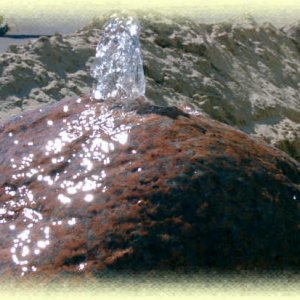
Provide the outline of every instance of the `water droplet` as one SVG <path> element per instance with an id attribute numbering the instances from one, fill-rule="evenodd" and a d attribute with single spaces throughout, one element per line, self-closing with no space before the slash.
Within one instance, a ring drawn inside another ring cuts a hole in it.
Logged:
<path id="1" fill-rule="evenodd" d="M 90 202 L 93 201 L 94 197 L 92 194 L 87 194 L 84 199 L 86 202 Z"/>

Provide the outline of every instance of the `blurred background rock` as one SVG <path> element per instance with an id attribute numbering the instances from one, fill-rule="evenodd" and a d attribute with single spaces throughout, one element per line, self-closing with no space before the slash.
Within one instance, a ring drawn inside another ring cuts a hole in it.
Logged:
<path id="1" fill-rule="evenodd" d="M 6 22 L 4 17 L 0 15 L 0 36 L 2 36 L 6 34 L 9 29 L 8 24 Z"/>

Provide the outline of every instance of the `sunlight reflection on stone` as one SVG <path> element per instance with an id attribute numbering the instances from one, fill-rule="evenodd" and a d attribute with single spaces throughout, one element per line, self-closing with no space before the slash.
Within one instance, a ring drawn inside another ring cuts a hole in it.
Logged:
<path id="1" fill-rule="evenodd" d="M 6 214 L 7 210 L 5 208 L 1 208 L 0 211 L 0 215 Z"/>
<path id="2" fill-rule="evenodd" d="M 72 226 L 76 224 L 76 220 L 77 219 L 73 218 L 69 220 L 68 219 L 68 223 L 71 227 Z"/>
<path id="3" fill-rule="evenodd" d="M 80 263 L 78 267 L 78 268 L 80 271 L 84 270 L 85 266 L 86 268 L 87 263 Z"/>
<path id="4" fill-rule="evenodd" d="M 71 203 L 71 199 L 68 197 L 62 194 L 59 194 L 58 196 L 58 200 L 62 203 L 64 204 Z"/>
<path id="5" fill-rule="evenodd" d="M 27 256 L 30 252 L 29 248 L 27 247 L 29 246 L 23 246 L 21 256 L 23 257 Z"/>
<path id="6" fill-rule="evenodd" d="M 86 170 L 91 171 L 93 167 L 93 164 L 91 160 L 85 157 L 84 157 L 81 164 L 82 166 L 86 167 Z"/>
<path id="7" fill-rule="evenodd" d="M 118 142 L 123 145 L 127 143 L 128 137 L 128 136 L 127 132 L 120 132 L 122 133 L 118 133 L 113 136 L 112 139 Z"/>
<path id="8" fill-rule="evenodd" d="M 62 148 L 64 145 L 64 144 L 60 138 L 56 138 L 54 141 L 49 140 L 46 146 L 46 150 L 49 152 L 53 151 L 51 152 L 57 153 L 61 152 Z"/>
<path id="9" fill-rule="evenodd" d="M 21 266 L 28 265 L 29 263 L 28 258 L 22 259 L 29 256 L 31 252 L 31 248 L 30 246 L 33 242 L 30 237 L 31 230 L 33 229 L 34 225 L 33 223 L 28 224 L 26 229 L 19 233 L 13 241 L 14 244 L 11 248 L 12 259 L 15 264 Z M 44 238 L 43 240 L 39 240 L 36 245 L 39 248 L 45 249 L 50 243 L 49 239 L 50 227 L 40 228 L 44 230 L 40 237 Z M 28 219 L 32 219 L 36 222 L 41 219 L 41 215 L 35 212 L 33 213 L 29 212 L 28 209 L 25 215 Z M 22 276 L 28 271 L 29 271 L 28 267 L 21 267 L 22 272 L 21 274 Z M 37 255 L 41 253 L 39 249 L 34 249 L 33 254 Z M 36 271 L 36 267 L 32 266 L 30 271 Z M 38 220 L 34 219 L 33 215 L 38 216 Z M 15 225 L 13 228 L 15 229 Z"/>
<path id="10" fill-rule="evenodd" d="M 94 197 L 92 194 L 87 194 L 84 198 L 85 201 L 88 202 L 89 202 L 93 201 Z"/>
<path id="11" fill-rule="evenodd" d="M 105 166 L 111 163 L 112 153 L 119 147 L 128 143 L 130 126 L 118 125 L 112 113 L 104 109 L 100 114 L 96 110 L 96 106 L 87 104 L 84 111 L 60 124 L 55 135 L 51 134 L 51 139 L 41 145 L 36 139 L 21 145 L 28 150 L 26 154 L 10 159 L 10 165 L 12 170 L 11 185 L 5 186 L 4 191 L 9 198 L 4 204 L 0 204 L 0 223 L 9 222 L 9 229 L 13 237 L 11 243 L 11 258 L 14 264 L 19 267 L 20 274 L 24 275 L 29 272 L 36 272 L 39 268 L 39 257 L 46 254 L 47 248 L 51 243 L 51 233 L 53 229 L 62 226 L 76 226 L 80 223 L 75 215 L 69 215 L 67 219 L 61 220 L 54 215 L 52 219 L 46 221 L 39 207 L 53 200 L 41 194 L 36 195 L 30 184 L 38 185 L 42 188 L 53 189 L 53 197 L 56 201 L 57 209 L 70 209 L 82 202 L 87 206 L 91 205 L 101 199 L 101 193 L 107 193 L 108 187 L 105 181 L 108 175 L 104 169 L 99 168 L 99 164 Z M 46 120 L 46 124 L 55 132 L 57 124 L 50 120 Z M 52 172 L 44 170 L 43 163 L 51 164 Z M 62 108 L 64 112 L 70 111 L 70 107 L 66 105 Z M 83 270 L 86 264 L 82 263 L 78 266 L 78 270 Z M 76 153 L 69 152 L 73 147 L 77 148 Z M 20 185 L 20 179 L 27 183 Z M 83 100 L 79 98 L 75 101 L 79 103 Z"/>
<path id="12" fill-rule="evenodd" d="M 37 212 L 32 209 L 28 208 L 24 208 L 23 213 L 26 218 L 31 220 L 36 223 L 40 220 L 44 219 L 43 218 L 42 214 L 41 214 Z"/>

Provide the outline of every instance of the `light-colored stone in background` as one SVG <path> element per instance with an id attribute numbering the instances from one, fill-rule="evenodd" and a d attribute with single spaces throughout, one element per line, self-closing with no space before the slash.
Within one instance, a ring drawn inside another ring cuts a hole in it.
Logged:
<path id="1" fill-rule="evenodd" d="M 260 25 L 250 18 L 215 24 L 200 24 L 184 18 L 175 19 L 154 15 L 140 17 L 142 29 L 141 36 L 141 43 L 144 60 L 144 68 L 147 82 L 146 95 L 159 105 L 181 105 L 186 103 L 218 120 L 237 127 L 252 135 L 262 138 L 284 150 L 299 160 L 300 122 L 300 56 L 299 31 L 300 25 L 296 24 L 279 29 L 268 23 Z M 36 41 L 20 46 L 12 46 L 0 58 L 0 119 L 2 120 L 32 108 L 56 101 L 62 98 L 90 92 L 92 85 L 90 69 L 99 35 L 106 19 L 99 19 L 76 33 L 64 36 L 57 34 L 50 38 L 41 37 Z"/>

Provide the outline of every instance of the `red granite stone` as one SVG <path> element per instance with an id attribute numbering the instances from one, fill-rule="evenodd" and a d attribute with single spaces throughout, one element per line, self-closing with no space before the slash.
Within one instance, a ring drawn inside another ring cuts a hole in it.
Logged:
<path id="1" fill-rule="evenodd" d="M 110 271 L 142 272 L 146 271 L 193 271 L 205 268 L 216 268 L 225 270 L 246 269 L 296 269 L 300 267 L 299 251 L 300 247 L 299 223 L 300 177 L 299 164 L 285 154 L 235 129 L 184 108 L 150 106 L 141 100 L 124 106 L 119 101 L 95 102 L 88 95 L 77 99 L 66 99 L 40 110 L 32 111 L 3 124 L 0 129 L 0 271 L 1 277 L 46 275 L 50 278 L 64 274 L 98 275 Z"/>

